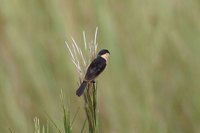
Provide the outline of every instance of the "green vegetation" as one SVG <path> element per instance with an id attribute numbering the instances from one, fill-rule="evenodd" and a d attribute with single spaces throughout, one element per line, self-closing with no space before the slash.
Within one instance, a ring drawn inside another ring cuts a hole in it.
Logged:
<path id="1" fill-rule="evenodd" d="M 1 0 L 0 5 L 0 133 L 33 133 L 35 128 L 33 119 L 41 125 L 38 129 L 42 130 L 44 124 L 44 132 L 50 131 L 48 133 L 58 132 L 54 125 L 47 121 L 46 112 L 62 132 L 71 128 L 70 125 L 63 126 L 63 106 L 59 98 L 61 88 L 65 97 L 64 101 L 66 109 L 66 123 L 69 122 L 67 116 L 70 110 L 71 119 L 76 115 L 72 130 L 75 133 L 80 133 L 86 118 L 84 107 L 84 97 L 79 98 L 75 94 L 78 84 L 79 78 L 70 57 L 65 41 L 71 44 L 70 39 L 71 35 L 84 50 L 84 40 L 81 32 L 85 29 L 87 41 L 93 39 L 95 29 L 98 25 L 98 35 L 97 37 L 98 49 L 105 48 L 109 49 L 111 55 L 107 69 L 98 79 L 98 93 L 99 127 L 101 133 L 195 133 L 199 132 L 200 118 L 200 62 L 199 58 L 200 52 L 200 4 L 198 0 L 170 0 L 166 1 L 158 0 L 128 0 L 124 1 L 120 0 L 111 0 L 107 1 L 103 0 L 85 0 L 48 0 Z M 76 114 L 78 108 L 80 108 L 78 114 Z M 34 119 L 37 115 L 38 119 Z"/>

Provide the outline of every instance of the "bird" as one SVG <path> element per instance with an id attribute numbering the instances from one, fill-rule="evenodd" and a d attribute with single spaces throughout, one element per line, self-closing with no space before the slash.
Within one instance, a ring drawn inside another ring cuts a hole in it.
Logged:
<path id="1" fill-rule="evenodd" d="M 95 79 L 103 72 L 106 67 L 110 53 L 107 49 L 103 49 L 101 50 L 100 50 L 98 54 L 97 55 L 97 56 L 91 63 L 87 69 L 85 76 L 83 81 L 79 87 L 76 92 L 76 95 L 80 97 L 83 93 L 88 83 L 94 82 Z"/>

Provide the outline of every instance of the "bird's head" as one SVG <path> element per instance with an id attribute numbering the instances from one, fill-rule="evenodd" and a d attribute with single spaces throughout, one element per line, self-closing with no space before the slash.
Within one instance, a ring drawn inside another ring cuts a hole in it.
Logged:
<path id="1" fill-rule="evenodd" d="M 108 60 L 110 53 L 107 49 L 103 49 L 100 51 L 99 52 L 97 56 L 99 56 L 105 59 L 106 60 Z"/>

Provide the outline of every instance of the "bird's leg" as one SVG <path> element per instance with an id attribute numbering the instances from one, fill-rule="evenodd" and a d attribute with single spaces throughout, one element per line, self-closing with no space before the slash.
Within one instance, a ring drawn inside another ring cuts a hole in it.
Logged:
<path id="1" fill-rule="evenodd" d="M 94 80 L 91 81 L 93 87 L 95 87 L 96 81 Z"/>
<path id="2" fill-rule="evenodd" d="M 88 82 L 87 87 L 87 93 L 89 94 L 94 91 L 93 87 L 94 89 L 96 84 L 95 80 L 92 80 Z"/>

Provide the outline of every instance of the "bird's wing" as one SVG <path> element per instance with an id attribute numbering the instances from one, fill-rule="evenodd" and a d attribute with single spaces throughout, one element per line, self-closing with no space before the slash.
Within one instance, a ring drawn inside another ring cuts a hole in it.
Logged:
<path id="1" fill-rule="evenodd" d="M 105 68 L 106 67 L 106 63 L 105 59 L 101 58 L 97 58 L 92 61 L 92 62 L 89 66 L 86 73 L 85 78 L 87 80 L 92 80 L 96 78 Z"/>

